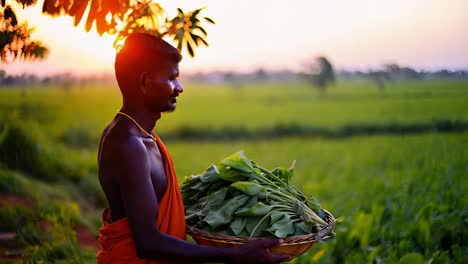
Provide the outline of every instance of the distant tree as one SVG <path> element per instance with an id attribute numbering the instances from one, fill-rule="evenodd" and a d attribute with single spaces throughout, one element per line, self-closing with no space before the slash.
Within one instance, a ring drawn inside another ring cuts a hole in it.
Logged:
<path id="1" fill-rule="evenodd" d="M 233 81 L 235 77 L 234 75 L 235 74 L 231 72 L 227 72 L 223 74 L 223 78 L 225 82 L 229 82 L 229 83 Z"/>
<path id="2" fill-rule="evenodd" d="M 370 70 L 368 74 L 369 78 L 376 84 L 379 91 L 383 93 L 385 88 L 386 83 L 391 80 L 391 76 L 388 71 L 384 71 L 382 70 L 378 71 L 374 71 Z"/>
<path id="3" fill-rule="evenodd" d="M 450 72 L 448 70 L 442 69 L 444 70 L 441 70 L 435 73 L 436 76 L 442 78 L 446 78 L 450 77 Z"/>
<path id="4" fill-rule="evenodd" d="M 7 86 L 15 84 L 15 78 L 13 76 L 9 75 L 7 75 L 2 82 L 2 86 Z"/>
<path id="5" fill-rule="evenodd" d="M 409 67 L 402 67 L 396 64 L 387 64 L 383 66 L 385 71 L 392 80 L 404 79 L 405 80 L 418 80 L 424 78 L 425 74 L 424 72 L 420 71 L 418 71 Z"/>
<path id="6" fill-rule="evenodd" d="M 325 91 L 326 87 L 330 84 L 335 82 L 335 73 L 333 67 L 331 63 L 327 58 L 323 57 L 317 57 L 314 62 L 311 66 L 311 72 L 308 76 L 309 81 L 314 85 L 318 87 L 321 91 Z"/>
<path id="7" fill-rule="evenodd" d="M 463 79 L 467 79 L 468 77 L 468 71 L 463 70 L 453 71 L 442 69 L 443 70 L 438 70 L 434 72 L 430 73 L 425 73 L 431 77 L 436 78 L 450 78 Z"/>
<path id="8" fill-rule="evenodd" d="M 6 72 L 4 70 L 0 70 L 0 85 L 2 83 L 6 76 Z"/>
<path id="9" fill-rule="evenodd" d="M 399 65 L 395 64 L 387 64 L 383 66 L 385 70 L 388 74 L 390 76 L 396 77 L 400 75 L 401 69 Z"/>
<path id="10" fill-rule="evenodd" d="M 230 84 L 230 86 L 236 90 L 239 90 L 241 87 L 241 83 L 239 78 L 236 73 L 232 72 L 227 72 L 223 74 L 223 78 L 226 83 Z"/>
<path id="11" fill-rule="evenodd" d="M 401 73 L 402 78 L 412 80 L 419 80 L 424 78 L 424 73 L 419 72 L 409 67 L 402 67 L 400 71 Z"/>
<path id="12" fill-rule="evenodd" d="M 173 38 L 179 50 L 186 48 L 191 57 L 195 56 L 194 47 L 201 45 L 209 46 L 205 39 L 207 32 L 201 25 L 199 15 L 203 8 L 184 13 L 179 7 L 177 16 L 169 19 L 164 9 L 158 3 L 148 0 L 43 0 L 42 13 L 53 16 L 68 15 L 74 17 L 74 26 L 78 25 L 82 19 L 86 19 L 85 30 L 90 31 L 95 23 L 99 35 L 108 34 L 117 36 L 113 46 L 118 45 L 121 40 L 133 32 L 150 32 L 162 38 L 166 37 Z M 30 36 L 32 31 L 26 23 L 19 23 L 12 3 L 20 4 L 23 8 L 37 4 L 37 0 L 1 0 L 0 15 L 0 58 L 3 63 L 8 63 L 7 59 L 11 56 L 15 59 L 31 60 L 36 59 L 43 59 L 48 53 L 47 47 L 39 41 L 31 40 Z M 213 20 L 207 17 L 202 17 L 206 21 L 214 24 Z"/>
<path id="13" fill-rule="evenodd" d="M 266 71 L 263 69 L 259 69 L 254 72 L 254 76 L 255 80 L 260 81 L 264 81 L 268 79 L 268 75 Z"/>

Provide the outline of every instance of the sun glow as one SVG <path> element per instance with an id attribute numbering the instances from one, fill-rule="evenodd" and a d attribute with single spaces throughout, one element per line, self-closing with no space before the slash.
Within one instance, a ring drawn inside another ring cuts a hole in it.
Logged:
<path id="1" fill-rule="evenodd" d="M 46 61 L 42 62 L 36 61 L 32 63 L 25 63 L 21 61 L 16 61 L 6 67 L 22 67 L 24 71 L 28 72 L 33 71 L 40 74 L 68 72 L 80 73 L 85 74 L 107 72 L 112 70 L 115 53 L 113 45 L 116 36 L 104 35 L 100 37 L 94 28 L 89 32 L 84 31 L 84 25 L 85 21 L 84 18 L 77 27 L 73 27 L 73 20 L 70 16 L 53 17 L 55 18 L 41 14 L 41 2 L 38 5 L 33 7 L 22 10 L 19 8 L 16 9 L 19 17 L 28 19 L 29 25 L 35 29 L 32 35 L 32 40 L 40 40 L 50 49 L 50 53 Z"/>
<path id="2" fill-rule="evenodd" d="M 206 6 L 203 14 L 214 19 L 217 25 L 207 25 L 209 47 L 201 47 L 196 50 L 196 58 L 192 59 L 184 52 L 184 59 L 181 66 L 183 72 L 222 70 L 248 71 L 260 68 L 281 69 L 287 68 L 295 70 L 300 69 L 303 63 L 318 55 L 327 56 L 338 67 L 359 68 L 363 69 L 386 62 L 393 62 L 415 67 L 433 68 L 439 66 L 468 67 L 465 59 L 468 55 L 468 29 L 463 25 L 468 25 L 468 17 L 463 10 L 468 10 L 468 1 L 464 0 L 392 0 L 357 0 L 353 1 L 341 0 L 296 0 L 286 3 L 279 0 L 244 0 L 230 1 L 208 0 L 194 0 L 180 1 L 158 0 L 171 17 L 175 15 L 177 6 L 187 11 Z M 45 61 L 32 63 L 16 62 L 6 66 L 6 72 L 46 74 L 62 72 L 89 73 L 113 72 L 113 63 L 115 52 L 113 46 L 116 36 L 99 36 L 94 28 L 89 32 L 85 32 L 83 22 L 75 28 L 71 17 L 50 18 L 41 14 L 42 0 L 34 7 L 23 10 L 17 8 L 20 18 L 25 18 L 37 29 L 32 38 L 42 40 L 50 49 L 50 55 Z"/>

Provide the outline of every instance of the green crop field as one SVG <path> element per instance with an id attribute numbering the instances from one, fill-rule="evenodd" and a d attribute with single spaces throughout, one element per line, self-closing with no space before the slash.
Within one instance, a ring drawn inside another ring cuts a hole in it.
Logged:
<path id="1" fill-rule="evenodd" d="M 468 263 L 468 125 L 468 81 L 427 80 L 426 81 L 389 84 L 383 93 L 367 82 L 341 82 L 324 93 L 300 83 L 251 83 L 235 88 L 225 85 L 186 84 L 177 111 L 163 115 L 156 128 L 172 154 L 180 182 L 187 176 L 203 172 L 208 166 L 239 150 L 244 150 L 247 156 L 268 168 L 280 166 L 288 167 L 294 159 L 297 163 L 293 183 L 306 193 L 316 198 L 323 207 L 340 219 L 334 239 L 317 245 L 293 262 L 298 263 Z M 96 177 L 96 150 L 101 131 L 120 108 L 119 88 L 109 87 L 75 87 L 68 89 L 57 87 L 28 87 L 0 90 L 0 200 L 0 234 L 13 233 L 16 237 L 0 241 L 0 262 L 15 263 L 42 261 L 46 263 L 95 263 L 96 248 L 92 241 L 100 225 L 100 213 L 106 204 Z"/>

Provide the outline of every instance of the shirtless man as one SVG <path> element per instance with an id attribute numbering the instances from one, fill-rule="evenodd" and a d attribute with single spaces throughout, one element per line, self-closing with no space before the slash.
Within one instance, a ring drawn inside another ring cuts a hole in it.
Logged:
<path id="1" fill-rule="evenodd" d="M 185 241 L 185 222 L 180 194 L 169 154 L 160 140 L 152 130 L 163 112 L 175 111 L 178 95 L 184 91 L 177 78 L 179 74 L 179 64 L 181 57 L 177 50 L 166 42 L 150 34 L 136 33 L 128 37 L 124 45 L 116 55 L 115 68 L 116 77 L 123 96 L 123 105 L 120 111 L 104 130 L 99 148 L 98 161 L 99 180 L 108 202 L 109 207 L 103 214 L 103 226 L 100 230 L 100 241 L 102 249 L 98 254 L 98 263 L 187 263 L 208 262 L 241 263 L 279 263 L 285 260 L 288 256 L 271 254 L 267 249 L 282 242 L 276 239 L 260 239 L 249 242 L 242 247 L 235 249 L 219 248 L 196 245 Z M 161 221 L 167 223 L 162 226 Z"/>

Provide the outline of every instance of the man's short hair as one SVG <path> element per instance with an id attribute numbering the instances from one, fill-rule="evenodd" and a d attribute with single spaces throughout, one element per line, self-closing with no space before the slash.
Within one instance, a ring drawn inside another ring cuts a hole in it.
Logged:
<path id="1" fill-rule="evenodd" d="M 133 33 L 127 37 L 123 45 L 117 51 L 114 65 L 116 78 L 123 95 L 128 95 L 133 94 L 133 87 L 137 85 L 141 73 L 145 71 L 148 72 L 156 72 L 167 63 L 178 63 L 182 60 L 182 56 L 178 50 L 162 39 L 154 35 L 147 33 Z"/>

